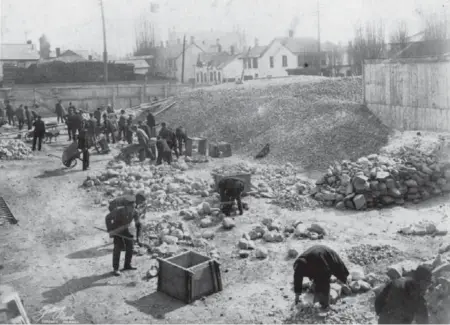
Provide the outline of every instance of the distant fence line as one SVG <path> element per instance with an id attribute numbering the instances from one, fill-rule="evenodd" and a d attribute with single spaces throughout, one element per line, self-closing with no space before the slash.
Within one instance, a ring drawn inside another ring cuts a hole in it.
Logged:
<path id="1" fill-rule="evenodd" d="M 450 131 L 450 61 L 448 57 L 432 57 L 428 58 L 390 60 L 365 60 L 363 75 L 364 100 L 367 107 L 385 124 L 396 129 L 411 130 Z"/>
<path id="2" fill-rule="evenodd" d="M 37 87 L 32 87 L 23 86 L 0 89 L 0 97 L 2 100 L 8 98 L 12 102 L 14 106 L 23 105 L 31 105 L 36 102 L 42 108 L 40 111 L 43 116 L 48 115 L 54 111 L 55 105 L 58 99 L 62 100 L 63 104 L 67 108 L 69 101 L 76 107 L 92 111 L 103 105 L 114 105 L 115 108 L 124 108 L 136 106 L 142 103 L 150 102 L 153 97 L 164 98 L 178 95 L 182 90 L 190 89 L 185 85 L 180 85 L 168 83 L 164 84 L 119 84 L 97 85 L 64 85 L 47 87 L 40 85 Z"/>

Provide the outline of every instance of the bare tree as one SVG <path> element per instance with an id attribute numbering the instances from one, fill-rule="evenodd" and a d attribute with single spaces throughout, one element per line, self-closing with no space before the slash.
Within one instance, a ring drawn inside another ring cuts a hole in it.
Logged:
<path id="1" fill-rule="evenodd" d="M 433 12 L 435 13 L 429 13 L 421 14 L 425 26 L 424 33 L 423 41 L 430 40 L 447 40 L 450 36 L 449 30 L 450 26 L 446 12 L 440 13 Z"/>
<path id="2" fill-rule="evenodd" d="M 40 57 L 43 59 L 49 59 L 50 55 L 50 46 L 51 46 L 46 36 L 43 34 L 39 39 L 40 48 L 39 51 Z"/>
<path id="3" fill-rule="evenodd" d="M 397 26 L 395 30 L 391 33 L 390 37 L 390 41 L 391 43 L 400 44 L 404 46 L 408 43 L 409 35 L 407 23 L 404 21 L 400 21 Z"/>
<path id="4" fill-rule="evenodd" d="M 150 55 L 154 54 L 154 49 L 156 45 L 155 42 L 155 30 L 154 26 L 145 15 L 142 15 L 139 20 L 135 25 L 135 42 L 134 55 L 138 56 L 139 55 Z"/>
<path id="5" fill-rule="evenodd" d="M 367 59 L 378 59 L 384 57 L 385 49 L 385 33 L 383 21 L 369 21 L 364 26 L 360 24 L 356 26 L 354 39 L 351 47 L 349 50 L 354 66 L 353 67 L 355 74 L 362 74 L 363 61 Z"/>

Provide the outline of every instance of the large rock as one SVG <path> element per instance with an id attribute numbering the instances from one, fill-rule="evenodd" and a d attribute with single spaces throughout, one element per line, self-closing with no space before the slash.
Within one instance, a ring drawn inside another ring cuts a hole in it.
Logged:
<path id="1" fill-rule="evenodd" d="M 264 247 L 260 247 L 258 248 L 257 248 L 255 253 L 255 257 L 259 259 L 264 259 L 268 257 L 268 250 Z"/>
<path id="2" fill-rule="evenodd" d="M 365 278 L 365 274 L 363 268 L 361 267 L 353 267 L 355 268 L 351 268 L 349 272 L 352 281 L 357 281 L 362 280 Z"/>
<path id="3" fill-rule="evenodd" d="M 360 175 L 358 175 L 354 177 L 353 182 L 353 186 L 355 190 L 355 191 L 360 192 L 367 190 L 370 186 L 368 182 L 368 178 L 366 176 Z"/>
<path id="4" fill-rule="evenodd" d="M 408 260 L 392 265 L 388 268 L 387 274 L 391 280 L 399 278 L 403 276 L 407 276 L 411 275 L 414 270 L 419 266 L 419 262 L 412 261 Z"/>
<path id="5" fill-rule="evenodd" d="M 307 229 L 309 232 L 313 232 L 316 233 L 320 235 L 326 235 L 326 230 L 320 225 L 316 223 L 314 223 Z"/>
<path id="6" fill-rule="evenodd" d="M 223 228 L 228 230 L 234 228 L 236 226 L 236 222 L 231 218 L 227 217 L 228 218 L 224 218 L 222 222 Z"/>
<path id="7" fill-rule="evenodd" d="M 353 202 L 356 209 L 359 210 L 363 209 L 366 205 L 366 200 L 364 196 L 365 195 L 359 194 L 353 198 Z"/>

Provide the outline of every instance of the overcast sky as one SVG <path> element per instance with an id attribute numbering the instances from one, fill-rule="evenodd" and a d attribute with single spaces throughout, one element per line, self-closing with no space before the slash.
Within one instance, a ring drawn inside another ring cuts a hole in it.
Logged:
<path id="1" fill-rule="evenodd" d="M 286 35 L 290 24 L 295 15 L 300 19 L 296 29 L 296 36 L 317 36 L 317 1 L 313 0 L 158 0 L 152 2 L 161 4 L 158 15 L 149 13 L 151 0 L 104 0 L 107 33 L 108 53 L 122 55 L 133 52 L 135 20 L 145 12 L 158 26 L 160 38 L 166 39 L 168 28 L 175 27 L 178 32 L 200 31 L 213 29 L 223 31 L 232 30 L 233 26 L 237 25 L 246 30 L 250 42 L 257 36 L 260 44 L 268 44 L 273 37 Z M 86 49 L 101 53 L 103 48 L 101 17 L 99 0 L 1 0 L 1 43 L 23 43 L 27 38 L 38 44 L 38 37 L 45 32 L 53 47 Z M 447 10 L 450 4 L 449 0 L 320 0 L 321 40 L 346 43 L 353 36 L 353 26 L 359 21 L 382 18 L 388 31 L 393 27 L 398 20 L 406 20 L 412 33 L 421 30 L 421 25 L 417 10 Z"/>

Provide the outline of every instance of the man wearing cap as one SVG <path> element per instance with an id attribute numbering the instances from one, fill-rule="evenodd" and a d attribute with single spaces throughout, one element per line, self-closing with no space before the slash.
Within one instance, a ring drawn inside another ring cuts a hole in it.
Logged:
<path id="1" fill-rule="evenodd" d="M 23 130 L 22 129 L 25 123 L 25 113 L 23 107 L 23 105 L 19 105 L 19 106 L 15 112 L 15 114 L 17 118 L 18 122 L 18 126 L 19 130 Z"/>
<path id="2" fill-rule="evenodd" d="M 28 130 L 31 130 L 32 128 L 32 123 L 33 119 L 30 111 L 27 106 L 24 107 L 25 112 L 25 116 L 27 124 Z"/>
<path id="3" fill-rule="evenodd" d="M 89 148 L 90 146 L 89 141 L 90 141 L 88 133 L 88 126 L 87 124 L 84 120 L 79 130 L 78 141 L 78 147 L 82 152 L 82 165 L 83 171 L 86 171 L 89 167 L 90 159 Z"/>
<path id="4" fill-rule="evenodd" d="M 419 266 L 411 276 L 399 278 L 388 282 L 376 297 L 375 302 L 375 309 L 376 313 L 379 317 L 378 324 L 410 324 L 415 320 L 415 324 L 428 324 L 429 322 L 427 303 L 424 296 L 432 280 L 432 274 L 431 269 L 425 266 Z"/>
<path id="5" fill-rule="evenodd" d="M 61 100 L 58 100 L 58 101 L 55 106 L 55 112 L 57 116 L 57 123 L 64 122 L 65 122 L 64 111 Z"/>
<path id="6" fill-rule="evenodd" d="M 133 116 L 130 114 L 126 122 L 126 139 L 129 145 L 133 143 Z"/>
<path id="7" fill-rule="evenodd" d="M 336 252 L 330 248 L 324 245 L 314 245 L 308 249 L 297 258 L 294 264 L 294 281 L 295 303 L 299 303 L 299 297 L 302 292 L 303 278 L 307 277 L 314 282 L 315 289 L 314 302 L 319 302 L 324 310 L 329 307 L 330 284 L 332 275 L 334 275 L 337 279 L 343 283 L 346 283 L 349 272 L 344 263 Z"/>
<path id="8" fill-rule="evenodd" d="M 149 158 L 153 161 L 155 159 L 155 155 L 153 153 L 150 148 L 150 140 L 144 131 L 136 126 L 133 126 L 132 129 L 136 134 L 138 141 L 138 142 L 142 147 L 142 148 L 139 153 L 139 157 L 140 161 L 144 161 L 146 159 L 144 158 Z"/>
<path id="9" fill-rule="evenodd" d="M 41 151 L 42 143 L 46 131 L 45 124 L 41 119 L 41 115 L 40 117 L 38 114 L 37 119 L 34 123 L 33 140 L 32 150 L 35 151 L 36 149 L 36 144 L 38 141 L 38 150 Z"/>
<path id="10" fill-rule="evenodd" d="M 133 196 L 124 196 L 122 202 L 123 206 L 118 207 L 113 210 L 106 216 L 105 221 L 108 232 L 113 239 L 114 246 L 113 251 L 113 274 L 119 277 L 120 273 L 119 268 L 121 251 L 124 247 L 125 253 L 124 270 L 137 270 L 131 264 L 133 253 L 133 236 L 129 230 L 129 226 L 134 219 L 136 227 L 136 236 L 138 241 L 141 229 L 138 214 L 135 210 L 136 198 Z"/>
<path id="11" fill-rule="evenodd" d="M 172 160 L 172 153 L 170 148 L 167 143 L 167 141 L 159 136 L 158 135 L 156 143 L 156 147 L 158 152 L 157 158 L 156 165 L 161 165 L 163 160 L 167 162 L 169 164 L 171 164 Z"/>
<path id="12" fill-rule="evenodd" d="M 120 113 L 121 113 L 119 117 L 118 126 L 119 131 L 118 136 L 118 140 L 125 140 L 126 138 L 126 129 L 127 121 L 126 114 L 125 110 L 122 109 Z"/>

